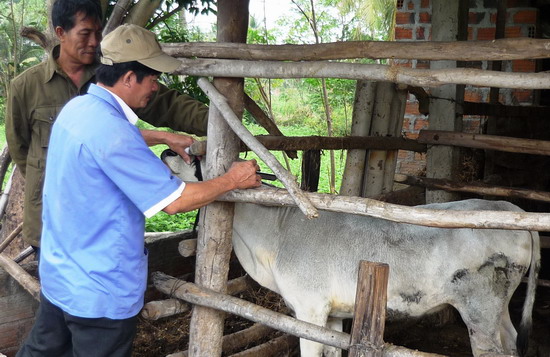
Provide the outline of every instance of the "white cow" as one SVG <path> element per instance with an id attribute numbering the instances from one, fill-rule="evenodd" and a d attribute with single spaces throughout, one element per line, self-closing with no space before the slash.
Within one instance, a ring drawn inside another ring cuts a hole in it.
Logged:
<path id="1" fill-rule="evenodd" d="M 387 296 L 387 316 L 400 318 L 415 317 L 435 311 L 449 303 L 457 309 L 468 328 L 473 354 L 477 357 L 485 353 L 516 354 L 516 331 L 511 322 L 508 307 L 512 295 L 530 266 L 530 278 L 520 329 L 518 348 L 523 352 L 529 331 L 540 258 L 539 236 L 537 232 L 487 229 L 443 229 L 394 222 L 367 216 L 321 211 L 318 219 L 309 220 L 295 207 L 270 207 L 254 204 L 237 203 L 235 209 L 233 240 L 234 250 L 242 266 L 255 281 L 281 295 L 298 319 L 341 330 L 341 320 L 353 316 L 359 260 L 389 263 L 389 282 Z M 523 211 L 509 202 L 473 199 L 463 201 L 419 206 L 432 209 L 465 210 Z M 165 157 L 165 161 L 175 173 L 187 181 L 194 181 L 194 169 L 178 157 Z M 302 339 L 300 345 L 302 356 L 322 356 L 322 344 Z M 333 348 L 325 348 L 325 355 L 336 356 L 341 352 Z"/>

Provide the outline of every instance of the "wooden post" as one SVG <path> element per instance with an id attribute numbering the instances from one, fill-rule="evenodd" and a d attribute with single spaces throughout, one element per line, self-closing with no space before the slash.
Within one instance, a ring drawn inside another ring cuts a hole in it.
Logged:
<path id="1" fill-rule="evenodd" d="M 195 281 L 200 285 L 216 291 L 225 291 L 232 247 L 231 241 L 234 204 L 225 202 L 214 202 L 201 210 L 201 225 L 198 237 Z M 210 143 L 207 149 L 207 165 L 209 170 L 206 174 L 207 179 L 222 174 L 238 156 L 239 148 L 239 141 L 215 106 L 210 106 L 208 129 L 208 135 Z M 189 356 L 220 356 L 222 352 L 222 345 L 224 314 L 212 309 L 199 306 L 194 306 L 190 326 Z M 218 5 L 217 42 L 238 42 L 245 43 L 248 26 L 248 0 L 219 0 Z M 240 78 L 216 78 L 213 83 L 219 91 L 226 96 L 234 112 L 238 117 L 242 117 L 243 107 L 243 94 L 244 80 Z"/>
<path id="2" fill-rule="evenodd" d="M 303 152 L 302 165 L 302 170 L 301 189 L 305 191 L 316 192 L 318 189 L 321 161 L 321 150 L 308 150 Z"/>
<path id="3" fill-rule="evenodd" d="M 384 347 L 383 335 L 385 325 L 387 294 L 387 288 L 389 273 L 389 266 L 386 264 L 361 261 L 359 268 L 358 281 L 356 295 L 356 299 L 349 354 L 350 357 L 380 357 L 384 355 L 383 351 Z"/>

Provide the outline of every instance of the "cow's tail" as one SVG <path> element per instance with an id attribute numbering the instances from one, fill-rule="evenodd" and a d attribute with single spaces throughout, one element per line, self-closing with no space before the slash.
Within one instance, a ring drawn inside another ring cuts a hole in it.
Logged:
<path id="1" fill-rule="evenodd" d="M 531 260 L 527 285 L 526 297 L 524 303 L 522 317 L 518 333 L 518 336 L 516 345 L 519 356 L 525 356 L 527 352 L 529 336 L 532 328 L 532 313 L 534 304 L 536 287 L 537 285 L 537 280 L 540 267 L 541 256 L 540 247 L 540 238 L 538 232 L 531 231 L 532 249 Z"/>

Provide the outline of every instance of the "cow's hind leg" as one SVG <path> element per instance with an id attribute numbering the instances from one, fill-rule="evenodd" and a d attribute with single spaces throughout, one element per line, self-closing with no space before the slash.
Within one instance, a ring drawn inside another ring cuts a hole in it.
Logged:
<path id="1" fill-rule="evenodd" d="M 477 357 L 485 353 L 492 354 L 514 353 L 513 343 L 515 343 L 515 331 L 511 324 L 508 312 L 508 303 L 521 278 L 521 271 L 512 267 L 504 256 L 497 256 L 498 260 L 494 258 L 474 272 L 463 270 L 453 278 L 452 284 L 454 289 L 453 295 L 457 300 L 451 304 L 459 311 L 464 322 L 467 325 L 473 354 Z"/>
<path id="2" fill-rule="evenodd" d="M 335 330 L 341 332 L 343 331 L 343 320 L 342 318 L 338 318 L 328 317 L 326 327 L 330 329 Z M 341 357 L 343 351 L 339 348 L 325 345 L 323 351 L 325 357 Z"/>
<path id="3" fill-rule="evenodd" d="M 299 302 L 293 302 L 287 301 L 295 312 L 297 319 L 321 326 L 326 326 L 328 316 L 330 309 L 330 305 L 321 303 L 313 305 L 305 304 L 303 302 L 311 302 L 314 300 L 303 297 Z M 300 347 L 301 357 L 321 357 L 323 353 L 323 344 L 305 339 L 300 339 Z"/>

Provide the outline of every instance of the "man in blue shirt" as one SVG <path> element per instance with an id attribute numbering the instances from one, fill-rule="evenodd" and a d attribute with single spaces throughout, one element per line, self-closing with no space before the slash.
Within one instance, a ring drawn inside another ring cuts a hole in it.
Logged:
<path id="1" fill-rule="evenodd" d="M 105 37 L 102 43 L 102 64 L 96 71 L 97 85 L 92 84 L 87 94 L 73 99 L 64 107 L 52 129 L 45 177 L 42 242 L 39 268 L 42 286 L 41 303 L 37 318 L 29 337 L 17 356 L 129 356 L 136 328 L 136 316 L 142 307 L 147 275 L 147 252 L 144 246 L 144 219 L 162 210 L 170 214 L 192 210 L 210 203 L 220 195 L 234 189 L 259 187 L 258 166 L 254 160 L 234 164 L 226 174 L 208 181 L 197 183 L 182 183 L 151 151 L 147 145 L 174 141 L 174 134 L 163 132 L 142 133 L 134 125 L 137 119 L 133 109 L 144 108 L 158 87 L 158 74 L 178 69 L 180 62 L 162 52 L 154 34 L 136 25 L 123 25 Z"/>

